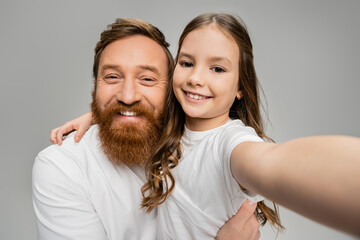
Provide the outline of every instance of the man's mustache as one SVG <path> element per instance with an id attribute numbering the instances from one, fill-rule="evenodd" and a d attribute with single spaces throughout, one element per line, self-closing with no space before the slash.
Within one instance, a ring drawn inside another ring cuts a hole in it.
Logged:
<path id="1" fill-rule="evenodd" d="M 116 114 L 120 114 L 126 116 L 143 116 L 149 120 L 154 118 L 154 115 L 149 108 L 139 103 L 135 103 L 131 105 L 127 105 L 120 102 L 115 102 L 105 108 L 103 112 L 104 116 L 112 116 Z"/>

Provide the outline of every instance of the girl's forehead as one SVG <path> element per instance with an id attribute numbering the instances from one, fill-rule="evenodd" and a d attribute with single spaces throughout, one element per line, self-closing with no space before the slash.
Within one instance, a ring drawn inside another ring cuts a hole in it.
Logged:
<path id="1" fill-rule="evenodd" d="M 239 52 L 239 47 L 234 39 L 231 34 L 222 29 L 214 23 L 198 28 L 192 31 L 185 37 L 182 45 L 180 51 L 184 51 L 188 52 L 189 51 L 193 53 L 202 53 L 219 55 L 235 55 L 234 57 L 238 56 Z"/>

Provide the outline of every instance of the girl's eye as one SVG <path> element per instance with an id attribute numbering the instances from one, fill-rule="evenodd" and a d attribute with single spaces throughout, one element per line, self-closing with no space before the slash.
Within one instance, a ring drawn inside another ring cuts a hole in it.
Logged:
<path id="1" fill-rule="evenodd" d="M 188 68 L 186 67 L 191 67 L 194 65 L 190 62 L 184 61 L 180 61 L 179 64 L 180 66 Z"/>
<path id="2" fill-rule="evenodd" d="M 216 72 L 216 73 L 220 73 L 225 72 L 225 69 L 221 67 L 212 67 L 212 70 Z"/>

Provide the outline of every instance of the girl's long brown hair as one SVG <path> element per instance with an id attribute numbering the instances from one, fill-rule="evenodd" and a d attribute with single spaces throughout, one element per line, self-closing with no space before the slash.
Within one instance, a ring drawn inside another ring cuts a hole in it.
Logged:
<path id="1" fill-rule="evenodd" d="M 260 110 L 260 103 L 259 96 L 258 81 L 254 67 L 252 45 L 249 35 L 244 25 L 238 19 L 231 15 L 225 14 L 208 13 L 200 15 L 191 21 L 185 28 L 180 38 L 177 55 L 179 54 L 184 40 L 189 33 L 195 30 L 213 23 L 222 31 L 226 34 L 230 34 L 237 44 L 240 52 L 238 90 L 242 91 L 243 96 L 240 100 L 235 99 L 230 109 L 229 117 L 232 119 L 240 119 L 244 124 L 253 128 L 260 137 L 266 140 L 273 141 L 265 135 Z M 180 140 L 184 131 L 185 115 L 172 90 L 172 79 L 171 77 L 167 92 L 167 97 L 165 103 L 165 123 L 163 135 L 161 137 L 158 147 L 145 166 L 147 179 L 148 181 L 142 188 L 143 199 L 142 205 L 148 213 L 155 207 L 164 202 L 174 188 L 175 183 L 174 178 L 171 172 L 172 168 L 176 167 L 181 156 Z M 256 215 L 263 225 L 268 221 L 279 230 L 284 228 L 280 222 L 277 206 L 273 203 L 274 209 L 270 208 L 262 201 L 257 204 Z M 175 62 L 177 63 L 177 57 Z"/>

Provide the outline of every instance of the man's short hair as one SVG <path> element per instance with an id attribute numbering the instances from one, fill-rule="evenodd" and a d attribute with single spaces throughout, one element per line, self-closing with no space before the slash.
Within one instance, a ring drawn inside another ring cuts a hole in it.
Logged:
<path id="1" fill-rule="evenodd" d="M 171 77 L 174 65 L 174 61 L 172 56 L 168 48 L 170 45 L 165 39 L 164 34 L 156 27 L 146 22 L 139 19 L 123 18 L 118 18 L 115 22 L 107 26 L 107 29 L 102 32 L 100 37 L 100 41 L 96 44 L 93 68 L 93 73 L 95 88 L 96 89 L 99 64 L 101 56 L 103 51 L 107 45 L 113 42 L 130 36 L 137 35 L 142 35 L 148 37 L 158 43 L 163 48 L 165 53 L 166 53 L 168 65 L 168 81 Z"/>

